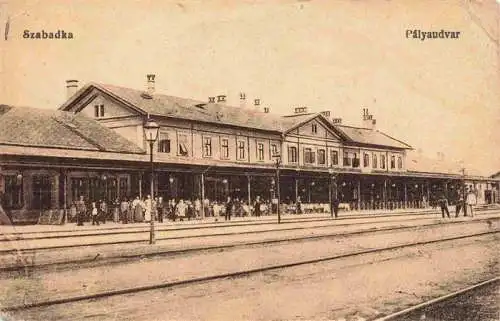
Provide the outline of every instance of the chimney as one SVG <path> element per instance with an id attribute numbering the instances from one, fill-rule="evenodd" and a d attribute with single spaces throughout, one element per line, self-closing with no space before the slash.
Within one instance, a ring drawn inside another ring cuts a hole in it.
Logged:
<path id="1" fill-rule="evenodd" d="M 270 111 L 269 107 L 264 107 L 264 113 L 269 113 Z"/>
<path id="2" fill-rule="evenodd" d="M 208 103 L 215 103 L 215 96 L 211 96 L 209 97 L 208 98 Z"/>
<path id="3" fill-rule="evenodd" d="M 240 92 L 240 107 L 245 107 L 246 105 L 246 94 L 244 92 Z"/>
<path id="4" fill-rule="evenodd" d="M 152 95 L 154 94 L 155 90 L 155 75 L 153 74 L 148 74 L 147 77 L 147 94 Z"/>
<path id="5" fill-rule="evenodd" d="M 342 123 L 342 118 L 333 118 L 332 121 L 333 124 L 341 125 Z"/>
<path id="6" fill-rule="evenodd" d="M 78 80 L 66 80 L 67 96 L 68 99 L 74 95 L 77 92 L 78 88 Z"/>
<path id="7" fill-rule="evenodd" d="M 437 155 L 439 161 L 444 161 L 445 156 L 443 152 L 438 152 Z"/>
<path id="8" fill-rule="evenodd" d="M 294 109 L 294 113 L 297 114 L 303 114 L 308 113 L 308 107 L 297 107 Z"/>
<path id="9" fill-rule="evenodd" d="M 331 114 L 331 112 L 329 111 L 324 111 L 320 113 L 326 118 L 330 118 Z"/>
<path id="10" fill-rule="evenodd" d="M 363 108 L 362 126 L 365 128 L 371 129 L 374 130 L 376 126 L 376 121 L 377 120 L 373 119 L 373 115 L 370 114 L 368 108 Z"/>
<path id="11" fill-rule="evenodd" d="M 261 102 L 259 98 L 255 98 L 257 99 L 254 99 L 254 105 L 255 107 L 259 107 Z"/>
<path id="12" fill-rule="evenodd" d="M 221 104 L 225 104 L 226 102 L 226 95 L 218 95 L 217 98 L 217 103 Z"/>

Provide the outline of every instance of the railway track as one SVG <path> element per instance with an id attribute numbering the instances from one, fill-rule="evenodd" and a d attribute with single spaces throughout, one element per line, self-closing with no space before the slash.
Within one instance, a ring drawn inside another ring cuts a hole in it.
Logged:
<path id="1" fill-rule="evenodd" d="M 150 228 L 149 224 L 142 223 L 142 225 L 137 225 L 93 228 L 91 229 L 74 229 L 37 231 L 17 232 L 4 233 L 14 237 L 18 236 L 22 240 L 38 239 L 63 238 L 78 236 L 110 235 L 123 234 L 132 234 L 149 232 Z M 157 225 L 157 231 L 170 231 L 199 230 L 226 227 L 230 228 L 234 227 L 247 226 L 276 225 L 276 217 L 269 217 L 257 221 L 251 220 L 232 221 L 229 223 L 225 221 L 215 222 L 192 221 L 197 223 L 190 226 L 176 225 Z M 354 221 L 368 218 L 372 219 L 392 217 L 413 216 L 425 216 L 434 217 L 439 212 L 436 210 L 429 210 L 424 212 L 420 211 L 401 213 L 364 214 L 335 217 L 334 221 L 352 220 Z M 282 218 L 281 225 L 292 224 L 300 222 L 311 222 L 332 221 L 332 217 L 328 215 L 321 217 L 309 217 L 305 214 L 302 216 L 298 215 Z M 487 209 L 479 211 L 482 213 L 495 213 L 500 212 L 498 209 Z M 11 240 L 4 237 L 0 241 L 6 241 Z M 110 233 L 98 233 L 108 231 Z M 31 238 L 30 235 L 36 235 Z"/>
<path id="2" fill-rule="evenodd" d="M 150 229 L 149 224 L 135 225 L 129 226 L 124 225 L 117 227 L 112 227 L 85 229 L 70 229 L 54 231 L 46 231 L 12 232 L 7 234 L 13 237 L 17 237 L 21 240 L 63 238 L 79 236 L 113 235 L 120 234 L 131 234 L 148 233 Z M 174 225 L 157 225 L 157 231 L 173 231 L 200 230 L 218 228 L 231 228 L 245 226 L 253 226 L 276 225 L 276 218 L 272 218 L 255 221 L 251 220 L 233 221 L 229 223 L 225 221 L 215 222 L 198 222 L 192 226 Z M 406 214 L 414 216 L 426 216 L 435 217 L 436 211 L 429 211 L 427 212 L 408 212 L 403 215 L 399 214 L 383 214 L 348 216 L 335 218 L 335 221 L 353 220 L 354 221 L 362 219 L 371 218 L 375 219 L 379 218 L 396 217 L 406 216 Z M 332 217 L 328 216 L 320 217 L 306 217 L 307 214 L 302 217 L 296 216 L 282 219 L 281 225 L 299 223 L 332 221 Z M 9 241 L 10 239 L 3 237 L 0 241 Z"/>
<path id="3" fill-rule="evenodd" d="M 444 223 L 442 221 L 434 222 L 428 224 L 404 226 L 392 226 L 359 230 L 348 232 L 343 232 L 327 233 L 303 236 L 291 237 L 279 237 L 268 239 L 253 241 L 192 247 L 176 249 L 168 248 L 155 248 L 144 251 L 134 251 L 127 253 L 123 251 L 116 255 L 105 256 L 96 261 L 95 252 L 87 257 L 80 258 L 69 260 L 41 262 L 37 263 L 24 263 L 0 266 L 0 272 L 34 270 L 46 269 L 52 267 L 73 267 L 77 264 L 80 268 L 86 265 L 94 266 L 106 264 L 116 264 L 136 258 L 141 258 L 180 255 L 191 253 L 213 251 L 247 247 L 259 245 L 264 246 L 279 243 L 292 242 L 353 236 L 384 232 L 431 228 L 445 224 L 475 224 L 485 222 L 491 225 L 491 222 L 500 220 L 500 216 L 491 218 L 478 219 L 471 221 L 452 221 Z M 280 230 L 256 231 L 237 233 L 226 233 L 214 235 L 202 236 L 192 236 L 168 238 L 164 238 L 164 240 L 193 239 L 201 239 L 205 237 L 242 235 L 247 234 L 255 234 L 267 232 L 285 232 L 291 229 L 282 229 Z M 38 253 L 39 250 L 51 250 L 65 248 L 87 247 L 92 245 L 74 245 L 62 247 L 15 249 L 7 250 L 15 254 L 28 255 L 31 253 Z M 121 242 L 109 242 L 113 244 L 134 243 L 127 241 Z M 328 225 L 325 227 L 337 227 L 340 225 Z M 311 229 L 309 227 L 299 229 Z M 96 245 L 102 245 L 101 242 Z"/>
<path id="4" fill-rule="evenodd" d="M 99 237 L 134 233 L 135 234 L 145 234 L 144 239 L 123 240 L 92 242 L 86 242 L 82 240 L 82 243 L 74 244 L 67 244 L 48 246 L 7 248 L 6 246 L 0 249 L 0 255 L 22 252 L 26 253 L 36 251 L 45 251 L 87 247 L 92 247 L 110 245 L 133 244 L 145 244 L 149 242 L 149 230 L 147 231 L 133 231 L 106 233 L 80 234 L 76 234 L 64 236 L 47 236 L 27 238 L 13 238 L 15 239 L 6 238 L 0 239 L 0 244 L 7 244 L 13 242 L 33 241 L 46 239 L 73 238 Z M 156 241 L 175 240 L 194 238 L 219 237 L 235 235 L 244 235 L 271 232 L 276 232 L 315 229 L 330 227 L 336 227 L 351 226 L 355 224 L 347 223 L 337 224 L 338 220 L 326 219 L 324 220 L 314 220 L 306 222 L 316 222 L 327 221 L 328 223 L 324 224 L 278 228 L 260 229 L 256 230 L 212 233 L 199 235 L 185 235 L 175 236 L 157 237 Z M 354 223 L 358 226 L 362 226 L 377 223 L 389 223 L 408 222 L 422 220 L 437 220 L 435 216 L 429 217 L 415 217 L 403 219 L 389 220 L 376 220 L 368 222 Z M 157 229 L 158 236 L 162 232 L 174 231 L 177 232 L 187 230 L 197 230 L 198 228 L 191 227 L 191 228 Z M 227 226 L 213 226 L 209 228 L 234 228 L 242 225 L 229 225 Z M 448 223 L 459 223 L 464 221 L 451 221 Z M 491 218 L 485 218 L 476 221 L 486 220 Z M 275 227 L 277 223 L 269 223 Z M 441 224 L 440 222 L 433 224 Z"/>
<path id="5" fill-rule="evenodd" d="M 146 291 L 198 284 L 204 282 L 209 282 L 231 278 L 241 278 L 263 272 L 275 270 L 280 270 L 299 266 L 344 259 L 369 254 L 373 254 L 419 246 L 479 237 L 498 234 L 500 230 L 497 229 L 493 231 L 483 232 L 457 236 L 413 242 L 371 249 L 355 251 L 347 253 L 312 259 L 304 260 L 300 260 L 283 264 L 277 264 L 257 268 L 245 269 L 237 271 L 187 279 L 178 281 L 159 282 L 155 284 L 103 291 L 91 294 L 71 296 L 19 305 L 14 305 L 2 307 L 2 311 L 9 312 L 21 311 L 34 308 L 51 306 L 72 303 L 82 301 L 95 300 L 115 296 L 138 293 Z"/>
<path id="6" fill-rule="evenodd" d="M 374 319 L 374 321 L 385 321 L 406 320 L 425 319 L 425 310 L 427 309 L 438 308 L 443 309 L 443 305 L 461 296 L 466 296 L 471 293 L 482 289 L 483 288 L 491 286 L 498 286 L 500 283 L 500 276 L 495 277 L 479 283 L 457 291 L 432 299 L 415 305 L 405 309 L 401 310 L 385 316 Z M 415 316 L 420 313 L 419 317 Z M 497 302 L 493 304 L 499 304 Z"/>
<path id="7" fill-rule="evenodd" d="M 147 234 L 143 240 L 134 240 L 124 241 L 121 244 L 131 243 L 141 243 L 149 241 L 149 237 L 150 225 L 146 226 L 116 227 L 107 228 L 80 230 L 43 231 L 35 232 L 22 232 L 4 233 L 4 237 L 0 239 L 0 245 L 9 242 L 15 242 L 52 239 L 64 239 L 120 235 L 135 234 Z M 203 223 L 192 226 L 157 226 L 156 233 L 168 232 L 183 232 L 193 230 L 207 230 L 220 228 L 231 229 L 241 227 L 264 226 L 268 225 L 276 227 L 276 223 L 273 219 L 272 221 L 239 221 L 228 223 L 223 222 L 215 223 Z M 333 220 L 329 217 L 311 218 L 304 217 L 288 219 L 281 223 L 286 225 L 301 223 L 329 222 L 323 225 L 289 228 L 288 230 L 300 229 L 307 228 L 326 227 L 330 225 L 343 226 L 348 226 L 354 223 L 335 224 L 344 220 L 352 220 L 367 219 L 366 215 L 358 217 L 344 217 Z M 364 225 L 379 222 L 389 222 L 406 221 L 428 219 L 436 219 L 435 215 L 427 213 L 417 212 L 409 215 L 416 216 L 416 217 L 401 219 L 402 214 L 376 215 L 370 216 L 370 222 L 362 222 L 357 225 Z M 85 243 L 90 246 L 97 245 L 107 245 L 120 244 L 115 242 L 101 242 L 99 243 Z M 209 235 L 218 236 L 229 235 L 229 233 L 213 233 Z M 486 214 L 500 212 L 497 210 L 488 210 Z M 0 249 L 0 253 L 7 253 L 11 250 L 5 249 Z M 384 220 L 382 219 L 396 217 L 396 220 Z M 41 251 L 45 248 L 37 248 Z M 51 248 L 57 249 L 55 246 Z M 264 232 L 270 230 L 263 230 Z M 187 237 L 194 237 L 192 235 Z"/>
<path id="8" fill-rule="evenodd" d="M 106 236 L 128 234 L 147 234 L 144 239 L 116 241 L 108 242 L 99 242 L 80 244 L 73 244 L 42 247 L 30 247 L 14 249 L 0 249 L 0 254 L 9 253 L 17 251 L 41 251 L 55 249 L 69 248 L 87 246 L 110 245 L 123 244 L 145 243 L 149 242 L 149 230 L 147 231 L 127 231 L 123 233 L 120 232 L 106 233 L 78 234 L 62 236 L 39 237 L 10 239 L 5 238 L 0 240 L 0 244 L 16 241 L 31 241 L 47 239 L 72 238 L 81 238 L 97 236 L 99 237 Z M 246 231 L 203 234 L 199 235 L 187 235 L 163 237 L 158 237 L 157 241 L 166 240 L 173 240 L 180 239 L 225 236 L 251 234 L 277 231 L 275 232 L 311 229 L 329 227 L 353 226 L 353 223 L 335 224 L 338 222 L 328 219 L 326 224 L 304 226 L 288 227 L 276 229 L 275 228 Z M 435 220 L 435 217 L 425 218 L 419 217 L 404 219 L 364 222 L 355 224 L 358 226 L 368 225 L 376 223 L 391 223 L 406 222 L 422 220 Z M 157 233 L 172 231 L 182 231 L 188 229 L 157 229 Z M 230 225 L 226 227 L 232 228 L 239 227 Z M 307 222 L 318 222 L 316 220 Z M 220 228 L 220 226 L 211 228 Z M 195 230 L 196 228 L 189 228 Z"/>

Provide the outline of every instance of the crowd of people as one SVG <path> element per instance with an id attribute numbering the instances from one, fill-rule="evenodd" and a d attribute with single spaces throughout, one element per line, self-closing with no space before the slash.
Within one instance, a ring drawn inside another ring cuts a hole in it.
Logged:
<path id="1" fill-rule="evenodd" d="M 134 199 L 129 199 L 125 198 L 121 200 L 117 199 L 112 202 L 107 202 L 106 200 L 86 201 L 83 196 L 71 205 L 68 218 L 70 222 L 75 222 L 80 226 L 87 222 L 91 222 L 92 225 L 98 225 L 103 224 L 110 220 L 114 222 L 120 222 L 124 224 L 139 222 L 148 222 L 153 219 L 159 222 L 163 222 L 164 220 L 181 221 L 195 219 L 200 219 L 204 217 L 224 217 L 225 220 L 229 220 L 233 217 L 257 216 L 268 215 L 277 211 L 277 202 L 270 200 L 264 200 L 257 196 L 254 201 L 250 204 L 246 201 L 236 198 L 227 197 L 226 201 L 211 201 L 207 198 L 202 200 L 198 198 L 194 200 L 174 199 L 164 200 L 163 197 L 152 197 L 148 194 L 146 198 L 142 199 L 138 196 Z M 298 206 L 300 211 L 300 203 Z"/>
<path id="2" fill-rule="evenodd" d="M 472 190 L 466 192 L 465 200 L 461 195 L 455 206 L 455 217 L 458 217 L 463 209 L 464 216 L 469 216 L 473 217 L 474 215 L 473 210 L 473 206 L 477 205 L 477 198 L 475 194 Z M 448 208 L 449 204 L 448 200 L 443 193 L 439 199 L 437 200 L 437 204 L 441 210 L 441 213 L 443 218 L 447 217 L 450 218 L 450 213 Z"/>

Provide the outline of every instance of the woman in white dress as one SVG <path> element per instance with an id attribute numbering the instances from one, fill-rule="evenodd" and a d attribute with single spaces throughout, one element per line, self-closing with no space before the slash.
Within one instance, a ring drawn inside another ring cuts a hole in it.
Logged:
<path id="1" fill-rule="evenodd" d="M 180 220 L 181 221 L 183 221 L 186 216 L 186 213 L 187 207 L 183 200 L 181 199 L 177 205 L 176 209 L 177 211 L 177 213 L 176 213 Z"/>
<path id="2" fill-rule="evenodd" d="M 147 222 L 151 221 L 151 209 L 152 203 L 151 196 L 149 195 L 147 195 L 147 198 L 144 203 L 145 206 L 144 219 Z"/>

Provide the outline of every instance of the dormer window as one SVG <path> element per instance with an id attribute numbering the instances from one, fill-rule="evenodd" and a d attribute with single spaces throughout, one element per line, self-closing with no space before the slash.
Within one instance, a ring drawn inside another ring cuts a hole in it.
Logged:
<path id="1" fill-rule="evenodd" d="M 100 118 L 104 117 L 105 113 L 104 109 L 104 105 L 102 104 L 98 105 L 94 105 L 94 114 L 95 118 Z"/>

